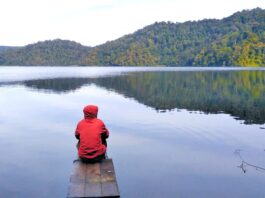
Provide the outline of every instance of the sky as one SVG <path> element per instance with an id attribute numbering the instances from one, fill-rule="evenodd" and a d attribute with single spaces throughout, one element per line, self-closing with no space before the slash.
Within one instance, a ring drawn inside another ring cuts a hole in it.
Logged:
<path id="1" fill-rule="evenodd" d="M 212 18 L 219 19 L 229 16 L 236 12 L 245 9 L 252 9 L 258 7 L 265 9 L 265 0 L 0 0 L 0 45 L 9 46 L 22 46 L 40 41 L 56 39 L 63 39 L 75 41 L 87 46 L 96 46 L 134 32 L 139 29 L 156 22 L 166 21 L 175 22 L 181 22 L 199 20 Z"/>

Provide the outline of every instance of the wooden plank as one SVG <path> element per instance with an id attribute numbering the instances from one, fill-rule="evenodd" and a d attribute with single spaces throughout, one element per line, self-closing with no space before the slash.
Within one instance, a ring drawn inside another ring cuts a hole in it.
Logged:
<path id="1" fill-rule="evenodd" d="M 78 160 L 74 162 L 73 172 L 70 178 L 70 185 L 68 191 L 67 197 L 70 198 L 87 197 L 85 198 L 94 197 L 120 197 L 113 164 L 112 159 L 106 159 L 101 161 L 103 162 L 90 164 L 91 163 L 84 163 Z"/>
<path id="2" fill-rule="evenodd" d="M 101 185 L 100 174 L 101 176 L 100 169 L 100 165 L 99 163 L 96 163 L 92 164 L 86 164 L 87 168 L 86 173 L 85 190 L 85 196 L 83 197 L 102 197 Z"/>
<path id="3" fill-rule="evenodd" d="M 86 172 L 86 165 L 77 161 L 75 163 L 74 161 L 74 166 L 72 176 L 71 174 L 70 181 L 71 185 L 69 186 L 68 193 L 67 197 L 84 197 L 85 193 L 85 179 L 86 175 L 82 173 Z"/>
<path id="4" fill-rule="evenodd" d="M 101 163 L 101 167 L 100 165 L 101 171 L 101 176 L 102 192 L 102 196 L 113 197 L 120 197 L 119 194 L 118 186 L 116 180 L 115 172 L 113 164 L 112 159 L 108 159 L 104 160 L 104 163 Z"/>

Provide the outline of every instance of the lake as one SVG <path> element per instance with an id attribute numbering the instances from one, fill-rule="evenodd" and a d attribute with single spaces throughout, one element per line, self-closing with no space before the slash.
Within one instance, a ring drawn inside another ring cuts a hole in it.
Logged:
<path id="1" fill-rule="evenodd" d="M 108 156 L 113 159 L 121 197 L 128 198 L 184 197 L 193 198 L 222 198 L 226 197 L 261 198 L 265 196 L 265 70 L 253 68 L 168 68 L 158 67 L 152 68 L 120 67 L 0 67 L 0 150 L 1 154 L 0 167 L 0 197 L 38 197 L 42 198 L 59 197 L 66 197 L 68 185 L 73 163 L 77 156 L 74 133 L 77 122 L 83 117 L 82 112 L 83 107 L 88 104 L 95 104 L 99 106 L 99 118 L 103 120 L 110 132 L 108 143 Z"/>

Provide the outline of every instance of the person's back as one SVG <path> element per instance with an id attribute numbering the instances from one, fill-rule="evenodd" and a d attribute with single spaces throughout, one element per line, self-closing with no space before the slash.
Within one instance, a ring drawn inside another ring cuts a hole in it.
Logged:
<path id="1" fill-rule="evenodd" d="M 83 109 L 84 115 L 84 119 L 79 122 L 76 129 L 75 135 L 78 140 L 79 138 L 78 154 L 80 158 L 84 161 L 91 162 L 99 160 L 105 158 L 106 146 L 105 139 L 109 137 L 109 133 L 103 122 L 99 119 L 97 118 L 98 108 L 97 106 L 93 105 L 88 105 Z"/>

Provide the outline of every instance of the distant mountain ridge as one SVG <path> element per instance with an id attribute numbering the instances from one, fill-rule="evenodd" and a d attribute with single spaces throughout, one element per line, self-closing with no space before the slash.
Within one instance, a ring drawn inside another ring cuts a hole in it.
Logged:
<path id="1" fill-rule="evenodd" d="M 0 53 L 11 49 L 15 49 L 19 47 L 4 46 L 0 46 Z"/>
<path id="2" fill-rule="evenodd" d="M 69 65 L 76 65 L 80 62 L 78 61 L 89 52 L 90 48 L 82 45 L 73 41 L 57 39 L 55 40 L 49 40 L 28 45 L 24 47 L 20 47 L 13 49 L 12 48 L 4 51 L 5 52 L 0 53 L 0 64 L 5 65 L 23 65 L 28 66 L 32 65 L 41 66 L 48 66 L 46 65 L 52 66 L 59 65 L 57 66 L 64 65 L 62 66 Z"/>
<path id="3" fill-rule="evenodd" d="M 60 65 L 64 66 L 69 65 L 85 65 L 114 66 L 154 66 L 158 65 L 173 66 L 265 66 L 265 10 L 259 8 L 249 10 L 243 10 L 221 20 L 213 19 L 207 19 L 199 21 L 190 21 L 182 23 L 161 22 L 152 24 L 141 29 L 132 34 L 126 35 L 116 40 L 94 47 L 87 47 L 73 41 L 61 40 L 44 41 L 18 48 L 0 49 L 0 64 L 3 65 Z"/>

